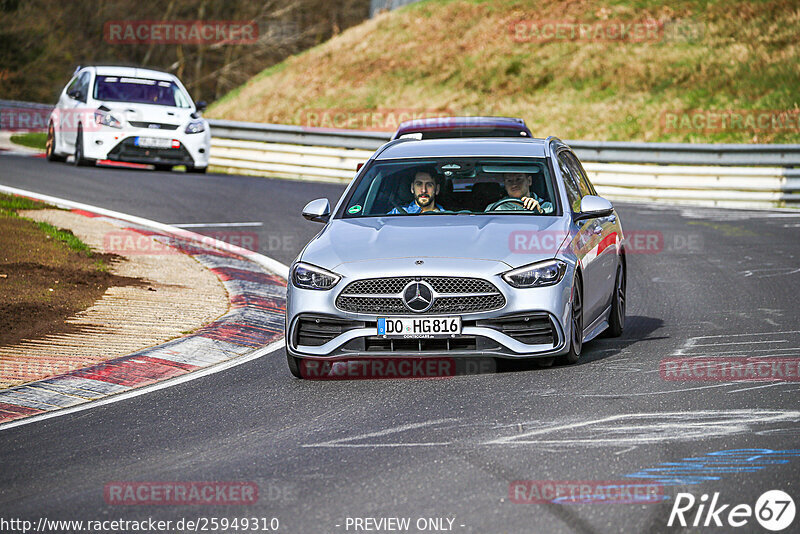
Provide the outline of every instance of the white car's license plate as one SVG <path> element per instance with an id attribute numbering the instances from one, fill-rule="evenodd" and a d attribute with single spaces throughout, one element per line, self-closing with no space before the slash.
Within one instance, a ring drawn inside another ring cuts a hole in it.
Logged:
<path id="1" fill-rule="evenodd" d="M 133 143 L 137 146 L 145 148 L 171 148 L 172 144 L 172 140 L 170 139 L 149 137 L 136 137 Z"/>
<path id="2" fill-rule="evenodd" d="M 388 337 L 419 338 L 439 337 L 456 335 L 461 333 L 461 318 L 458 316 L 449 316 L 447 317 L 390 317 L 377 319 L 377 335 Z"/>

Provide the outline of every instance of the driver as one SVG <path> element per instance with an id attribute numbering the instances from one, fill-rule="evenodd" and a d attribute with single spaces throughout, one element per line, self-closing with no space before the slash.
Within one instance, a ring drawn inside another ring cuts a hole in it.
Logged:
<path id="1" fill-rule="evenodd" d="M 504 210 L 526 210 L 535 211 L 538 213 L 551 213 L 553 209 L 552 203 L 545 201 L 530 190 L 532 182 L 532 176 L 527 173 L 506 173 L 503 175 L 505 190 L 508 196 L 487 206 L 486 211 L 491 211 L 495 209 Z M 509 201 L 514 199 L 518 199 L 520 203 Z"/>
<path id="2" fill-rule="evenodd" d="M 419 171 L 415 173 L 414 178 L 411 183 L 411 191 L 414 196 L 414 200 L 407 205 L 400 208 L 396 207 L 389 212 L 389 214 L 398 214 L 402 213 L 413 214 L 422 212 L 437 211 L 443 211 L 442 207 L 435 203 L 435 198 L 440 189 L 438 184 L 430 171 Z"/>

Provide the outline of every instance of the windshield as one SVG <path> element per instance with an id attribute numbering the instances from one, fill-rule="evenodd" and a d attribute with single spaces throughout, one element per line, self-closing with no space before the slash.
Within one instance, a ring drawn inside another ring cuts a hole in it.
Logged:
<path id="1" fill-rule="evenodd" d="M 94 88 L 94 98 L 98 100 L 161 105 L 173 107 L 190 108 L 191 106 L 187 96 L 174 82 L 141 78 L 110 76 L 98 76 Z"/>
<path id="2" fill-rule="evenodd" d="M 374 163 L 359 180 L 341 213 L 344 218 L 386 216 L 481 214 L 552 215 L 556 212 L 555 189 L 545 158 L 451 158 L 390 160 Z"/>

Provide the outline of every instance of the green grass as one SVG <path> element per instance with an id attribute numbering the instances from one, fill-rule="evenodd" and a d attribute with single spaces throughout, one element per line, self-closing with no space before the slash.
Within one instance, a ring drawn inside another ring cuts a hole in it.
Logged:
<path id="1" fill-rule="evenodd" d="M 27 198 L 8 194 L 0 193 L 0 209 L 7 211 L 25 210 L 34 209 L 54 209 L 54 207 L 45 203 Z"/>
<path id="2" fill-rule="evenodd" d="M 10 138 L 11 142 L 23 146 L 44 150 L 46 145 L 47 133 L 39 133 L 31 132 L 33 133 L 18 134 L 12 135 Z"/>
<path id="3" fill-rule="evenodd" d="M 61 242 L 65 243 L 73 251 L 83 254 L 90 258 L 93 254 L 90 248 L 73 234 L 72 231 L 60 229 L 46 222 L 36 222 L 37 226 L 48 235 Z"/>
<path id="4" fill-rule="evenodd" d="M 23 197 L 0 193 L 0 214 L 5 216 L 18 217 L 17 210 L 23 210 L 55 209 L 55 207 L 48 204 Z M 72 250 L 88 257 L 92 257 L 93 253 L 89 246 L 84 243 L 70 231 L 56 228 L 55 226 L 45 222 L 36 222 L 38 228 L 51 237 L 65 244 Z M 101 259 L 98 259 L 97 269 L 104 272 L 107 268 Z"/>
<path id="5" fill-rule="evenodd" d="M 207 115 L 214 118 L 302 125 L 308 111 L 413 110 L 417 112 L 516 116 L 524 118 L 536 136 L 556 135 L 562 138 L 631 141 L 763 143 L 799 143 L 799 129 L 699 131 L 669 131 L 660 124 L 666 112 L 766 110 L 783 111 L 800 109 L 800 50 L 796 39 L 800 8 L 794 0 L 582 0 L 574 2 L 533 3 L 525 0 L 430 0 L 410 5 L 362 23 L 321 44 L 264 71 L 214 104 Z M 514 39 L 514 22 L 553 20 L 579 23 L 659 21 L 663 30 L 659 38 L 643 42 L 628 41 L 554 40 L 547 42 L 520 42 Z"/>

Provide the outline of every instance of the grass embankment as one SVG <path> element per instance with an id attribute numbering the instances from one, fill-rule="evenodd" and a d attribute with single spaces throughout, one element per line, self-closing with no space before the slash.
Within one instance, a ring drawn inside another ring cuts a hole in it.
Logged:
<path id="1" fill-rule="evenodd" d="M 11 135 L 10 142 L 23 146 L 42 150 L 45 151 L 47 134 L 45 133 L 32 132 L 28 133 Z"/>
<path id="2" fill-rule="evenodd" d="M 53 208 L 50 206 L 24 198 L 0 194 L 0 345 L 10 345 L 25 339 L 35 339 L 50 334 L 69 331 L 70 327 L 64 322 L 67 318 L 92 305 L 110 286 L 131 284 L 133 280 L 108 273 L 109 262 L 117 260 L 117 256 L 96 253 L 69 231 L 57 228 L 49 224 L 30 220 L 17 215 L 18 210 Z"/>
<path id="3" fill-rule="evenodd" d="M 748 1 L 708 0 L 581 0 L 573 2 L 535 2 L 516 0 L 430 0 L 385 14 L 350 29 L 325 43 L 266 70 L 212 105 L 209 117 L 249 121 L 362 128 L 370 122 L 390 131 L 399 110 L 474 115 L 502 115 L 523 117 L 536 135 L 555 135 L 567 139 L 694 142 L 799 142 L 800 80 L 800 7 L 795 0 Z M 530 24 L 547 20 L 587 25 L 595 30 L 650 20 L 658 21 L 658 31 L 637 42 L 635 38 L 597 40 L 591 37 L 569 40 L 567 31 L 543 42 L 544 28 Z M 741 125 L 724 126 L 726 111 L 790 111 L 790 117 L 778 116 L 779 123 L 752 123 L 760 117 L 745 113 Z M 692 110 L 702 111 L 701 122 L 686 123 Z M 331 110 L 344 112 L 336 121 Z"/>

